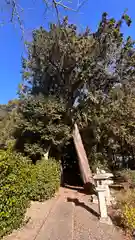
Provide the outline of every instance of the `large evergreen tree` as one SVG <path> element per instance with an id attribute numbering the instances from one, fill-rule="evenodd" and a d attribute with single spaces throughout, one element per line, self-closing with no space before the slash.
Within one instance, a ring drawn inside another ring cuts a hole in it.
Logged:
<path id="1" fill-rule="evenodd" d="M 125 23 L 130 27 L 131 21 L 125 12 L 120 20 L 109 19 L 105 12 L 96 32 L 93 33 L 87 28 L 84 33 L 79 33 L 76 26 L 72 24 L 68 24 L 68 20 L 66 17 L 61 24 L 51 24 L 49 31 L 41 28 L 33 32 L 33 42 L 27 43 L 28 49 L 28 55 L 26 59 L 23 59 L 23 82 L 20 86 L 20 105 L 17 109 L 21 119 L 14 137 L 18 139 L 16 146 L 22 149 L 25 153 L 35 157 L 40 153 L 40 155 L 54 146 L 59 152 L 71 136 L 72 133 L 76 149 L 78 154 L 81 171 L 84 183 L 90 181 L 91 175 L 88 166 L 87 157 L 85 153 L 78 129 L 79 128 L 89 160 L 90 166 L 94 166 L 92 161 L 108 162 L 110 167 L 117 162 L 116 155 L 129 156 L 134 156 L 134 115 L 131 110 L 134 109 L 134 83 L 135 59 L 134 42 L 129 36 L 126 40 L 121 31 L 122 24 Z M 126 115 L 128 119 L 128 124 L 125 118 Z"/>
<path id="2" fill-rule="evenodd" d="M 66 17 L 61 25 L 52 24 L 49 31 L 47 31 L 42 28 L 33 32 L 33 42 L 28 44 L 28 58 L 23 60 L 23 71 L 24 81 L 21 87 L 20 86 L 22 96 L 35 95 L 41 93 L 45 96 L 54 96 L 63 100 L 67 111 L 66 117 L 70 119 L 71 124 L 79 118 L 78 111 L 83 106 L 87 105 L 88 110 L 91 107 L 87 104 L 91 102 L 96 107 L 96 101 L 100 100 L 101 102 L 106 99 L 107 100 L 110 91 L 118 84 L 126 85 L 134 81 L 134 43 L 129 36 L 126 41 L 121 32 L 121 28 L 124 21 L 130 27 L 131 21 L 127 14 L 125 12 L 119 21 L 115 21 L 115 19 L 109 19 L 106 13 L 103 13 L 102 19 L 96 32 L 92 33 L 88 30 L 88 27 L 84 33 L 79 34 L 76 27 L 72 24 L 68 24 L 68 20 Z M 89 116 L 85 115 L 86 119 Z M 93 118 L 93 112 L 91 112 L 92 116 Z M 83 156 L 85 159 L 85 154 Z"/>

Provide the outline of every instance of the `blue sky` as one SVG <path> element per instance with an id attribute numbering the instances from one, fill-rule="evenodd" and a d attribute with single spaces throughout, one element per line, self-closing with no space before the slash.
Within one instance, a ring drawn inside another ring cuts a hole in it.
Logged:
<path id="1" fill-rule="evenodd" d="M 21 56 L 25 54 L 25 51 L 23 43 L 21 39 L 21 31 L 19 30 L 19 26 L 5 23 L 4 26 L 0 27 L 0 104 L 6 103 L 10 100 L 16 97 L 17 88 L 22 79 L 21 74 Z M 131 35 L 135 40 L 135 0 L 88 0 L 78 13 L 69 12 L 69 18 L 70 22 L 77 24 L 82 31 L 86 26 L 89 26 L 91 30 L 95 30 L 100 20 L 102 12 L 108 12 L 109 16 L 114 17 L 117 19 L 119 18 L 125 9 L 128 9 L 128 13 L 131 17 L 133 22 L 131 28 L 124 27 L 123 32 L 127 35 Z M 25 28 L 25 39 L 29 40 L 31 35 L 32 28 L 37 28 L 43 24 L 46 28 L 48 25 L 48 21 L 54 21 L 55 17 L 51 12 L 45 15 L 43 9 L 43 5 L 39 3 L 42 0 L 37 0 L 38 3 L 32 4 L 33 0 L 20 0 L 21 4 L 24 8 L 24 12 L 22 16 L 24 20 Z M 10 13 L 6 8 L 6 14 Z M 5 0 L 0 0 L 1 1 Z"/>

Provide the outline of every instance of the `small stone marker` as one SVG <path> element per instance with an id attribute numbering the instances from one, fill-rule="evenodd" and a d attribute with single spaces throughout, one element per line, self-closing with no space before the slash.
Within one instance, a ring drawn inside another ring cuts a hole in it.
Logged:
<path id="1" fill-rule="evenodd" d="M 106 204 L 105 195 L 106 189 L 102 186 L 98 186 L 96 189 L 96 190 L 98 194 L 98 199 L 99 205 L 98 203 L 99 207 L 100 217 L 100 222 L 103 223 L 107 224 L 112 225 L 112 221 L 111 220 L 107 213 L 107 208 Z"/>

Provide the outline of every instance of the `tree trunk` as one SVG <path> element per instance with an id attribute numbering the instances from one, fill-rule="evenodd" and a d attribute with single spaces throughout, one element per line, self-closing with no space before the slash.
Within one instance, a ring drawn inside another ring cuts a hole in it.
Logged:
<path id="1" fill-rule="evenodd" d="M 82 179 L 84 184 L 88 184 L 89 183 L 93 184 L 92 172 L 91 171 L 89 166 L 88 159 L 86 153 L 79 130 L 77 125 L 75 122 L 74 126 L 73 135 L 73 139 L 75 146 L 75 147 L 78 157 L 80 170 Z"/>
<path id="2" fill-rule="evenodd" d="M 44 154 L 44 159 L 47 160 L 49 159 L 49 154 L 51 146 L 49 146 L 47 150 Z"/>

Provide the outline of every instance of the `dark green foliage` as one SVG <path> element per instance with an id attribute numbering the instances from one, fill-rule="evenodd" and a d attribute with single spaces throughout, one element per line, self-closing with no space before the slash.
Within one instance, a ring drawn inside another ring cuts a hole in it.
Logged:
<path id="1" fill-rule="evenodd" d="M 5 105 L 0 105 L 0 120 L 1 122 L 3 118 L 7 115 L 8 111 L 7 110 L 7 106 Z"/>
<path id="2" fill-rule="evenodd" d="M 66 106 L 68 102 L 68 109 L 73 106 L 76 97 L 80 94 L 79 91 L 83 88 L 84 84 L 83 80 L 81 78 L 80 68 L 87 57 L 92 55 L 95 49 L 93 46 L 95 42 L 91 34 L 78 34 L 76 26 L 72 24 L 68 24 L 66 17 L 60 26 L 59 25 L 51 24 L 49 32 L 42 28 L 33 32 L 33 41 L 28 44 L 28 58 L 23 60 L 23 73 L 24 81 L 20 90 L 20 92 L 24 97 L 26 92 L 27 93 L 34 95 L 41 93 L 47 96 L 53 95 L 56 97 L 61 98 L 66 104 Z"/>
<path id="3" fill-rule="evenodd" d="M 8 102 L 8 104 L 4 104 L 2 106 L 0 103 L 0 121 L 2 121 L 8 114 L 9 113 L 17 106 L 18 102 L 18 100 L 16 99 L 13 100 Z"/>
<path id="4" fill-rule="evenodd" d="M 71 128 L 73 122 L 77 121 L 82 135 L 85 147 L 89 156 L 90 162 L 94 167 L 94 163 L 113 168 L 120 167 L 120 163 L 119 159 L 123 158 L 123 164 L 126 164 L 125 155 L 129 160 L 131 156 L 134 161 L 134 115 L 132 109 L 134 109 L 134 87 L 135 63 L 135 55 L 134 42 L 129 36 L 126 41 L 121 31 L 123 23 L 126 23 L 129 27 L 132 21 L 126 13 L 123 14 L 119 21 L 108 17 L 104 12 L 100 23 L 96 32 L 92 33 L 88 29 L 83 33 L 78 33 L 77 27 L 72 24 L 68 24 L 68 18 L 64 19 L 61 25 L 51 24 L 49 31 L 41 28 L 33 32 L 33 41 L 28 44 L 28 58 L 23 60 L 23 75 L 24 79 L 20 94 L 23 99 L 26 96 L 35 96 L 41 93 L 49 98 L 53 95 L 57 100 L 65 103 L 65 113 L 64 123 L 68 118 Z M 130 167 L 135 167 L 133 161 L 130 161 Z M 56 135 L 52 124 L 52 131 L 54 137 Z M 62 139 L 64 145 L 64 138 Z"/>
<path id="5" fill-rule="evenodd" d="M 14 140 L 14 136 L 13 136 L 15 128 L 16 129 L 18 121 L 20 121 L 20 117 L 17 113 L 17 108 L 19 101 L 20 100 L 15 99 L 11 101 L 9 101 L 7 105 L 1 105 L 0 110 L 0 147 L 1 149 L 7 147 L 9 141 Z M 4 114 L 3 112 L 4 110 Z"/>
<path id="6" fill-rule="evenodd" d="M 44 160 L 36 165 L 31 164 L 31 161 L 30 161 L 19 154 L 14 152 L 10 149 L 6 151 L 2 150 L 0 152 L 0 237 L 10 232 L 14 229 L 16 229 L 23 223 L 24 215 L 28 206 L 30 200 L 39 200 L 41 201 L 52 197 L 58 188 L 60 180 L 60 173 L 59 164 L 49 158 L 48 162 Z"/>
<path id="7" fill-rule="evenodd" d="M 45 29 L 41 28 L 33 32 L 33 41 L 28 44 L 28 58 L 23 60 L 23 74 L 24 80 L 21 93 L 34 94 L 42 93 L 48 96 L 53 94 L 54 95 L 63 98 L 71 109 L 72 108 L 76 98 L 82 100 L 86 99 L 87 94 L 89 91 L 92 93 L 98 90 L 106 94 L 110 88 L 119 82 L 123 82 L 130 74 L 130 82 L 132 79 L 129 69 L 132 64 L 132 74 L 134 71 L 134 47 L 133 49 L 134 42 L 129 38 L 125 41 L 122 33 L 121 32 L 121 28 L 124 21 L 128 22 L 126 13 L 118 22 L 114 19 L 109 19 L 106 13 L 102 15 L 102 19 L 96 32 L 92 33 L 88 29 L 83 33 L 78 33 L 77 27 L 72 24 L 68 24 L 67 18 L 65 18 L 60 26 L 58 25 L 52 24 L 48 33 Z"/>
<path id="8" fill-rule="evenodd" d="M 56 98 L 52 97 L 48 98 L 41 95 L 32 98 L 32 96 L 21 101 L 18 111 L 21 116 L 19 123 L 18 121 L 17 131 L 14 133 L 17 137 L 16 148 L 22 151 L 26 154 L 30 156 L 33 160 L 40 159 L 49 148 L 50 151 L 51 147 L 56 147 L 60 152 L 60 150 L 65 141 L 69 139 L 71 135 L 70 132 L 69 121 L 66 117 L 66 110 L 65 105 L 62 101 L 58 101 Z"/>
<path id="9" fill-rule="evenodd" d="M 127 88 L 127 85 L 123 90 L 123 87 L 118 86 L 112 89 L 107 96 L 102 97 L 102 95 L 98 93 L 95 93 L 94 100 L 90 97 L 85 105 L 80 106 L 80 119 L 78 124 L 82 122 L 82 134 L 86 149 L 89 156 L 90 162 L 92 166 L 95 161 L 96 165 L 102 165 L 105 167 L 107 166 L 114 169 L 123 167 L 135 169 L 134 154 L 134 146 L 135 140 L 134 136 L 135 132 L 135 124 L 134 126 L 135 118 L 134 112 L 135 106 L 134 87 L 132 84 L 132 88 Z"/>
<path id="10" fill-rule="evenodd" d="M 29 197 L 31 200 L 35 200 L 40 201 L 46 200 L 53 196 L 56 191 L 57 190 L 58 190 L 60 183 L 60 167 L 58 163 L 56 163 L 54 159 L 50 159 L 49 157 L 49 160 L 44 160 L 44 159 L 39 162 L 34 166 L 33 167 L 31 173 L 31 177 L 32 181 L 31 186 L 31 190 L 29 193 Z"/>

